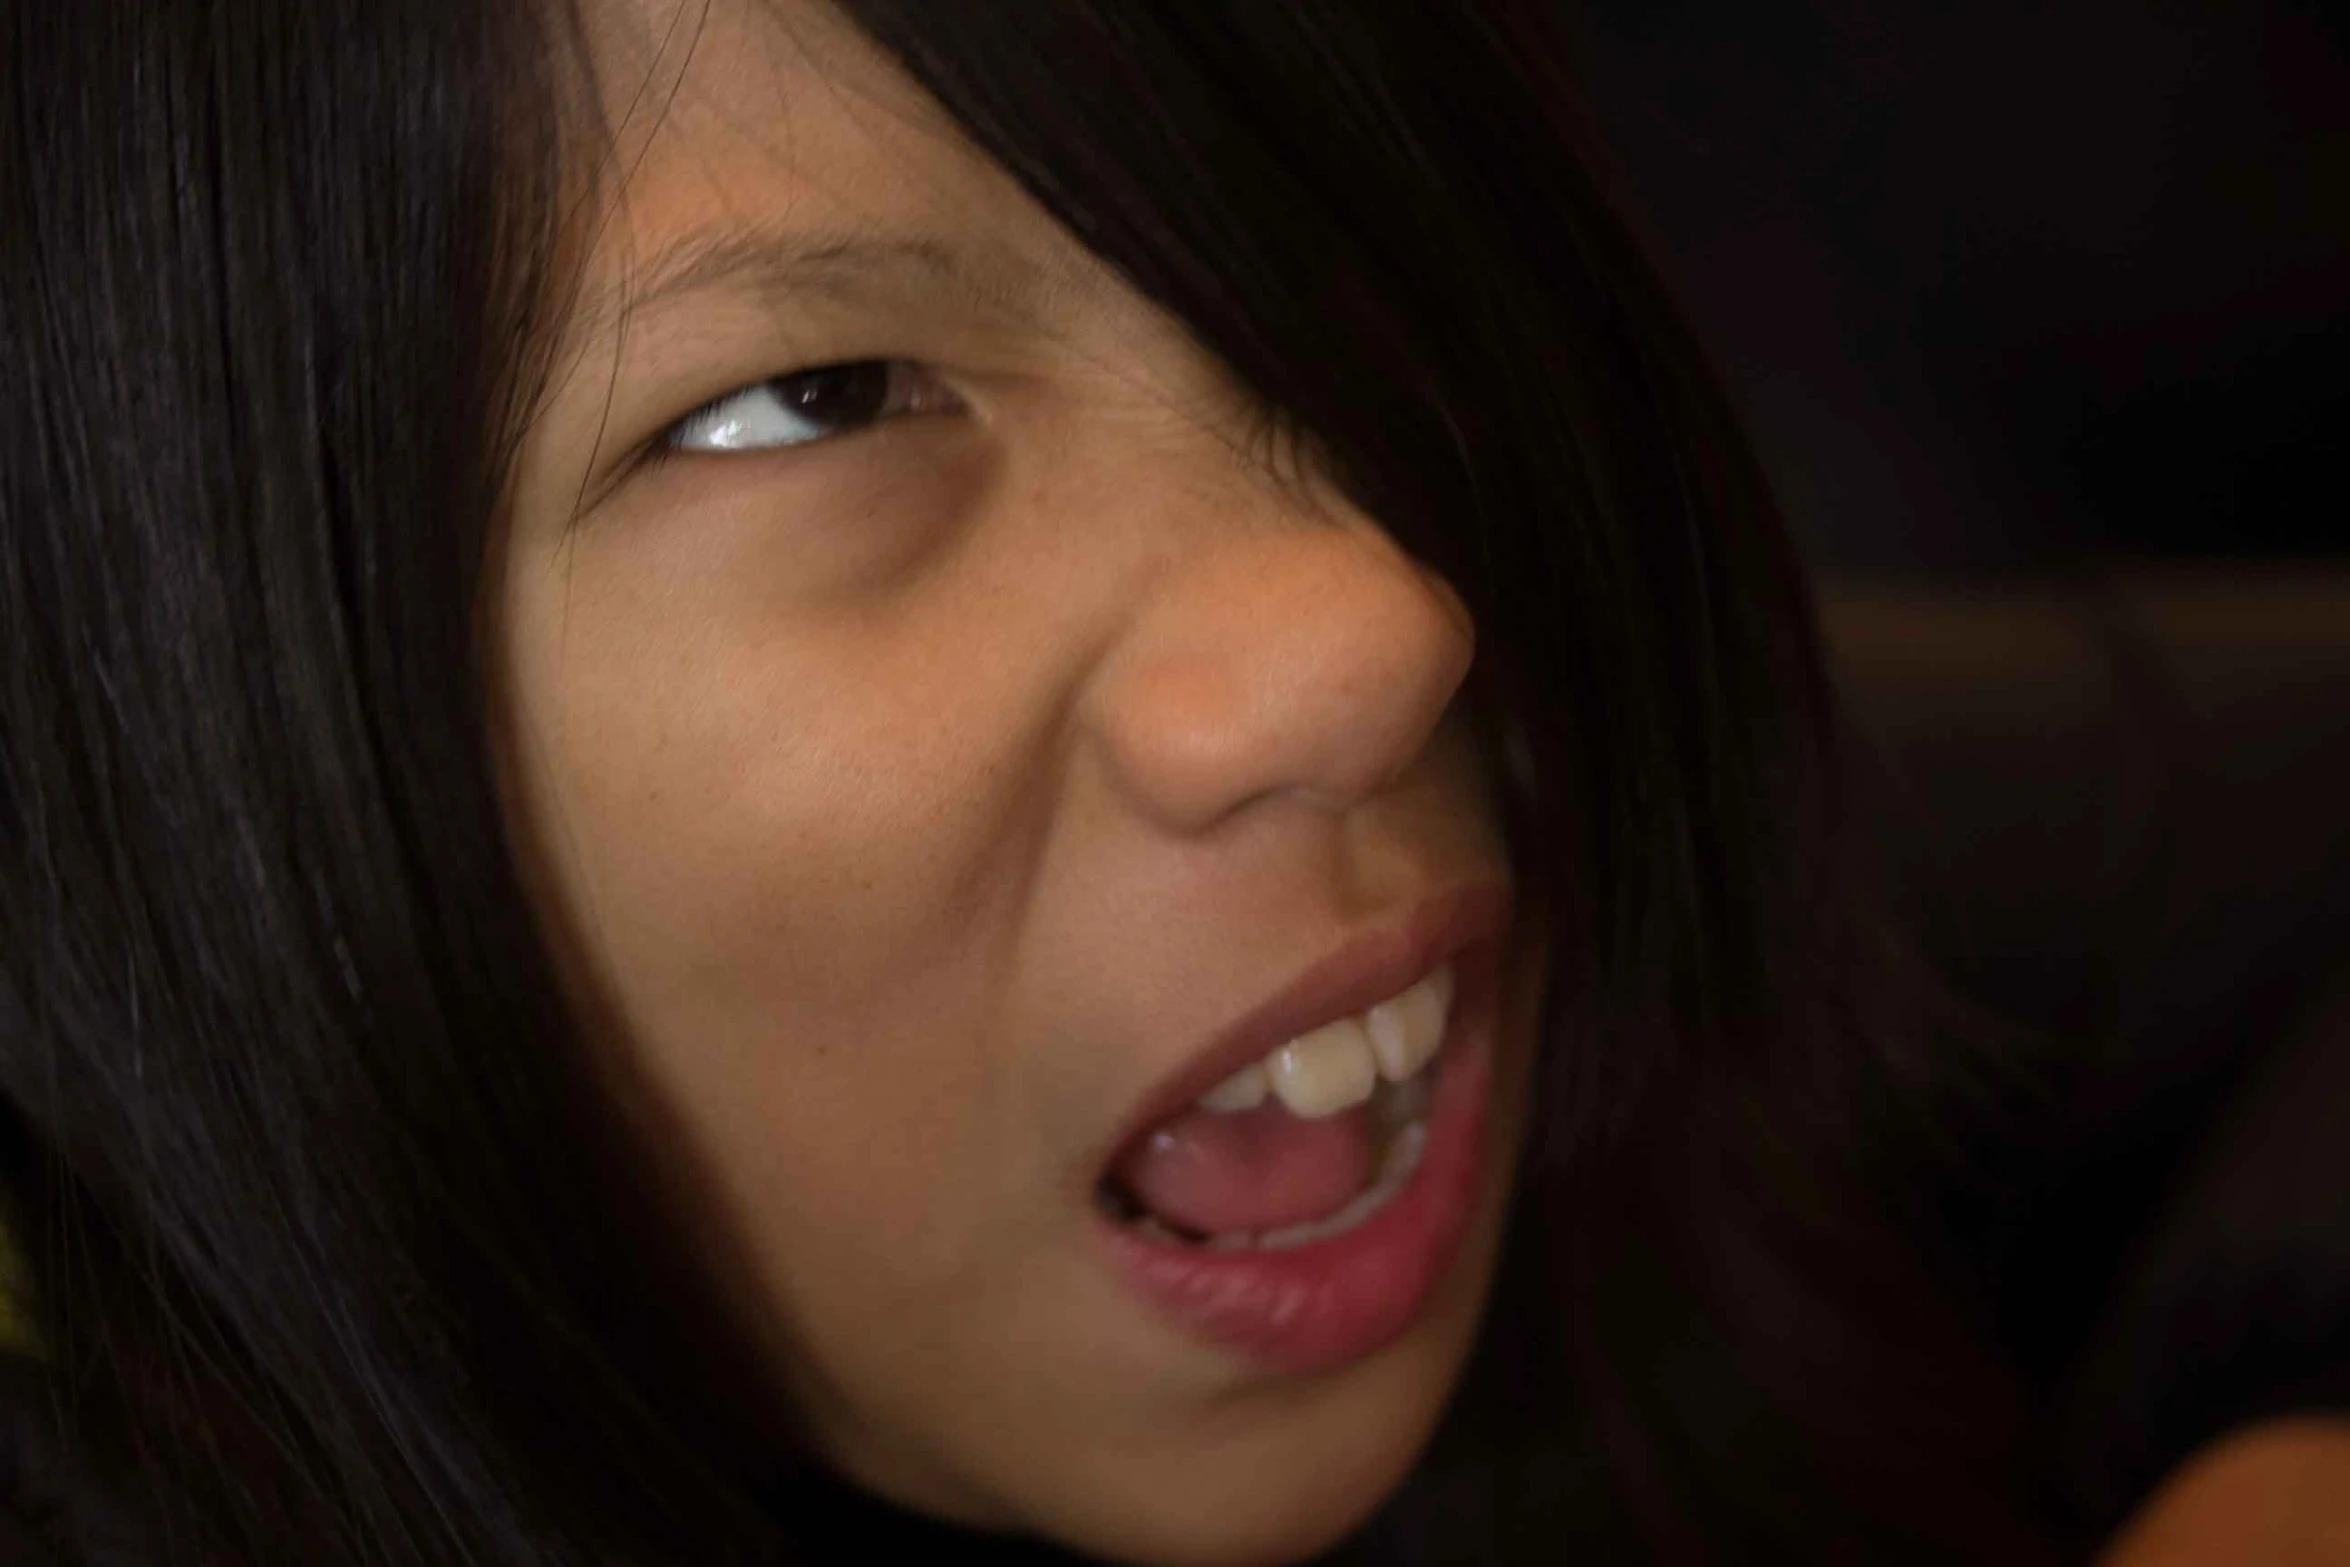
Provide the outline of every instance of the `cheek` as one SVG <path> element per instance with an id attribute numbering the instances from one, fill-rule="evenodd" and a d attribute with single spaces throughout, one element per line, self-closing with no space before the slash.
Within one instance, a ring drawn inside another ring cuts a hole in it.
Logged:
<path id="1" fill-rule="evenodd" d="M 512 655 L 526 810 L 561 911 L 605 1009 L 735 1212 L 756 1215 L 755 1245 L 805 1249 L 882 1225 L 904 1237 L 892 1264 L 918 1273 L 954 1267 L 956 1178 L 990 1119 L 985 955 L 1007 912 L 995 907 L 1019 847 L 1017 725 L 977 721 L 1011 700 L 968 666 L 872 637 L 762 638 L 679 615 L 653 635 L 610 634 L 626 617 L 607 613 L 596 637 L 515 636 Z M 572 625 L 586 623 L 583 593 L 567 606 Z"/>

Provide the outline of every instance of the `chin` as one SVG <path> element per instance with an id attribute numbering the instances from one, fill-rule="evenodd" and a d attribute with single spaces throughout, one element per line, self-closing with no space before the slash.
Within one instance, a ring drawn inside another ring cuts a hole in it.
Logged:
<path id="1" fill-rule="evenodd" d="M 1160 1567 L 1281 1567 L 1324 1553 L 1358 1531 L 1402 1488 L 1431 1439 L 1474 1346 L 1505 1220 L 1503 1202 L 1487 1203 L 1455 1269 L 1418 1323 L 1395 1342 L 1347 1367 L 1235 1386 L 1228 1401 L 1179 1440 L 1155 1445 L 1150 1457 L 1092 1466 L 1078 1494 L 1031 1512 L 1037 1532 L 1106 1560 Z"/>
<path id="2" fill-rule="evenodd" d="M 1112 1561 L 1164 1567 L 1275 1567 L 1316 1557 L 1358 1531 L 1404 1483 L 1433 1429 L 1441 1397 L 1420 1411 L 1389 1411 L 1378 1429 L 1357 1421 L 1352 1431 L 1313 1429 L 1323 1422 L 1302 1422 L 1289 1441 L 1264 1454 L 1252 1443 L 1234 1452 L 1202 1454 L 1187 1474 L 1172 1478 L 1155 1469 L 1121 1488 L 1123 1505 L 1062 1520 L 1064 1527 L 1046 1532 L 1067 1544 Z"/>

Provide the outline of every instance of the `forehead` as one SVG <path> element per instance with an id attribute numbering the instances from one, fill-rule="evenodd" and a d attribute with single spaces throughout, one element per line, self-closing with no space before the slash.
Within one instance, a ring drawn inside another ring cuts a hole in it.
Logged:
<path id="1" fill-rule="evenodd" d="M 796 249 L 822 257 L 895 251 L 904 259 L 959 262 L 978 283 L 1032 273 L 1073 282 L 1098 269 L 1092 259 L 1049 220 L 1006 173 L 967 141 L 943 109 L 829 5 L 817 0 L 594 0 L 585 13 L 601 115 L 586 316 L 618 285 L 632 294 L 668 275 L 711 272 L 713 263 L 752 249 Z"/>

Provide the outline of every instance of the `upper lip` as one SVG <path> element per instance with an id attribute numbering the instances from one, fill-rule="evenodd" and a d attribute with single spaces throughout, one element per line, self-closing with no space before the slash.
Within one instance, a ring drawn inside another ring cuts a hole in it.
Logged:
<path id="1" fill-rule="evenodd" d="M 1125 1122 L 1097 1167 L 1103 1168 L 1148 1128 L 1182 1111 L 1211 1087 L 1300 1034 L 1364 1010 L 1403 991 L 1441 963 L 1477 943 L 1497 937 L 1509 926 L 1513 894 L 1505 882 L 1476 882 L 1426 897 L 1400 920 L 1365 933 L 1315 963 L 1220 1032 L 1144 1098 Z"/>

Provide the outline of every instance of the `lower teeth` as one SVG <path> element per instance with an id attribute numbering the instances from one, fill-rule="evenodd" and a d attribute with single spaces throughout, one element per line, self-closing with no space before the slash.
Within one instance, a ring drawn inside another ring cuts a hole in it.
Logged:
<path id="1" fill-rule="evenodd" d="M 1237 1238 L 1211 1237 L 1209 1244 L 1222 1250 L 1252 1245 L 1262 1249 L 1290 1249 L 1334 1237 L 1355 1228 L 1384 1208 L 1412 1177 L 1424 1153 L 1426 1126 L 1416 1123 L 1401 1128 L 1390 1140 L 1377 1181 L 1338 1211 L 1324 1218 L 1263 1232 L 1251 1240 L 1245 1233 Z"/>
<path id="2" fill-rule="evenodd" d="M 1385 1137 L 1378 1175 L 1372 1184 L 1333 1214 L 1261 1232 L 1233 1231 L 1203 1236 L 1176 1230 L 1146 1212 L 1125 1218 L 1130 1228 L 1153 1239 L 1218 1251 L 1292 1249 L 1332 1238 L 1356 1228 L 1384 1208 L 1412 1178 L 1423 1156 L 1427 1133 L 1425 1119 L 1430 1099 L 1426 1072 L 1397 1085 L 1385 1085 L 1370 1106 L 1373 1128 Z"/>

